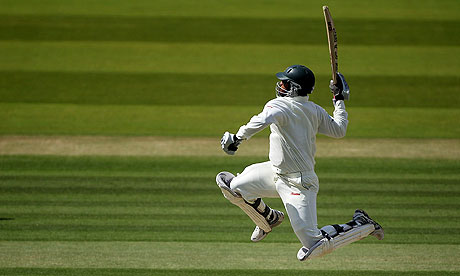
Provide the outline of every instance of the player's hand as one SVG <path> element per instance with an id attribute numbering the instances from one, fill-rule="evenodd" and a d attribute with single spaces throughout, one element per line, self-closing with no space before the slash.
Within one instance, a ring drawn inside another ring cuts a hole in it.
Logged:
<path id="1" fill-rule="evenodd" d="M 349 93 L 350 93 L 348 85 L 344 77 L 341 73 L 337 73 L 337 82 L 335 85 L 331 79 L 329 87 L 333 96 L 334 100 L 348 100 L 349 98 Z"/>
<path id="2" fill-rule="evenodd" d="M 222 138 L 221 139 L 221 144 L 223 151 L 230 155 L 234 155 L 235 153 L 238 149 L 238 147 L 242 141 L 242 140 L 237 138 L 236 135 L 228 132 L 225 132 Z"/>
<path id="3" fill-rule="evenodd" d="M 334 100 L 344 100 L 344 97 L 342 93 L 342 89 L 339 86 L 340 81 L 336 84 L 333 83 L 333 80 L 331 80 L 329 86 L 330 90 L 333 95 Z"/>

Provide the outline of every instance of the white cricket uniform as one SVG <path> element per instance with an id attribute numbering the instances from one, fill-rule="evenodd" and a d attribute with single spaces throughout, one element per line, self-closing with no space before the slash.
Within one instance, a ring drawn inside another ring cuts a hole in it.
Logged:
<path id="1" fill-rule="evenodd" d="M 270 148 L 269 157 L 270 161 L 249 166 L 240 174 L 231 181 L 231 189 L 239 192 L 248 201 L 252 201 L 260 197 L 280 197 L 284 204 L 294 231 L 303 245 L 308 248 L 321 239 L 322 235 L 317 227 L 316 206 L 316 198 L 319 188 L 319 181 L 314 171 L 316 146 L 316 134 L 320 133 L 331 137 L 340 138 L 345 135 L 348 123 L 344 102 L 340 100 L 334 103 L 335 110 L 332 117 L 320 106 L 308 100 L 308 96 L 301 96 L 297 97 L 280 97 L 270 100 L 265 106 L 261 113 L 252 117 L 246 125 L 241 126 L 236 135 L 239 139 L 249 139 L 258 132 L 269 126 L 271 130 L 270 139 Z"/>

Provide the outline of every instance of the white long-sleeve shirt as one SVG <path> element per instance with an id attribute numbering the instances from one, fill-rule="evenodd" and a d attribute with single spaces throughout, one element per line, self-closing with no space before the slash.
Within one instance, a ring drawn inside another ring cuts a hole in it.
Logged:
<path id="1" fill-rule="evenodd" d="M 338 138 L 345 136 L 348 123 L 344 102 L 342 100 L 336 101 L 334 105 L 335 109 L 332 117 L 320 106 L 308 100 L 308 96 L 301 96 L 297 97 L 279 97 L 271 100 L 265 105 L 263 110 L 260 114 L 253 116 L 247 124 L 240 127 L 236 135 L 240 139 L 249 139 L 255 134 L 270 125 L 271 132 L 270 137 L 270 147 L 269 158 L 273 166 L 276 173 L 283 174 L 298 172 L 310 172 L 314 173 L 316 146 L 316 134 L 320 133 L 331 137 Z"/>

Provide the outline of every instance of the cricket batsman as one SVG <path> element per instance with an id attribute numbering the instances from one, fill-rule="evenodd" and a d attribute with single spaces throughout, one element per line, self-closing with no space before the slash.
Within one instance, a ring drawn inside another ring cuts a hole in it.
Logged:
<path id="1" fill-rule="evenodd" d="M 250 165 L 236 176 L 229 172 L 221 172 L 216 177 L 217 184 L 226 198 L 239 207 L 252 219 L 256 226 L 251 238 L 253 242 L 261 241 L 277 226 L 283 222 L 284 218 L 283 212 L 271 208 L 265 204 L 262 198 L 281 198 L 293 229 L 302 245 L 296 257 L 301 261 L 325 255 L 338 248 L 372 235 L 380 240 L 384 238 L 383 228 L 364 211 L 357 209 L 348 223 L 328 225 L 318 229 L 317 223 L 316 200 L 319 189 L 319 180 L 314 170 L 317 133 L 340 139 L 345 136 L 348 123 L 344 101 L 349 99 L 349 87 L 342 74 L 337 73 L 338 82 L 335 86 L 332 80 L 329 86 L 333 95 L 334 112 L 332 117 L 322 107 L 308 100 L 315 87 L 315 74 L 304 65 L 291 65 L 283 72 L 277 72 L 276 97 L 265 104 L 261 113 L 252 117 L 246 125 L 241 126 L 236 134 L 225 132 L 221 140 L 222 149 L 229 155 L 234 155 L 242 141 L 248 140 L 254 135 L 269 126 L 271 131 L 270 140 L 269 161 Z"/>

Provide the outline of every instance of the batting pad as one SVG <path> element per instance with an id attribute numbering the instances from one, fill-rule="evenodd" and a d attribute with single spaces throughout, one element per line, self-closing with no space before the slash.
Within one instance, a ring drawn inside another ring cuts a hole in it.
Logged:
<path id="1" fill-rule="evenodd" d="M 271 232 L 272 229 L 264 216 L 263 216 L 253 207 L 246 202 L 242 197 L 242 196 L 236 193 L 226 184 L 225 180 L 230 179 L 234 177 L 232 173 L 226 172 L 220 172 L 216 177 L 216 182 L 223 194 L 225 198 L 233 204 L 237 206 L 245 212 L 254 223 L 266 232 Z"/>
<path id="2" fill-rule="evenodd" d="M 301 261 L 314 258 L 321 257 L 329 253 L 338 248 L 340 248 L 353 242 L 358 241 L 366 237 L 373 232 L 374 232 L 375 228 L 373 224 L 366 224 L 364 225 L 360 225 L 346 232 L 339 234 L 333 238 L 329 238 L 325 237 L 319 241 L 309 249 L 303 247 L 298 251 L 297 258 Z"/>

